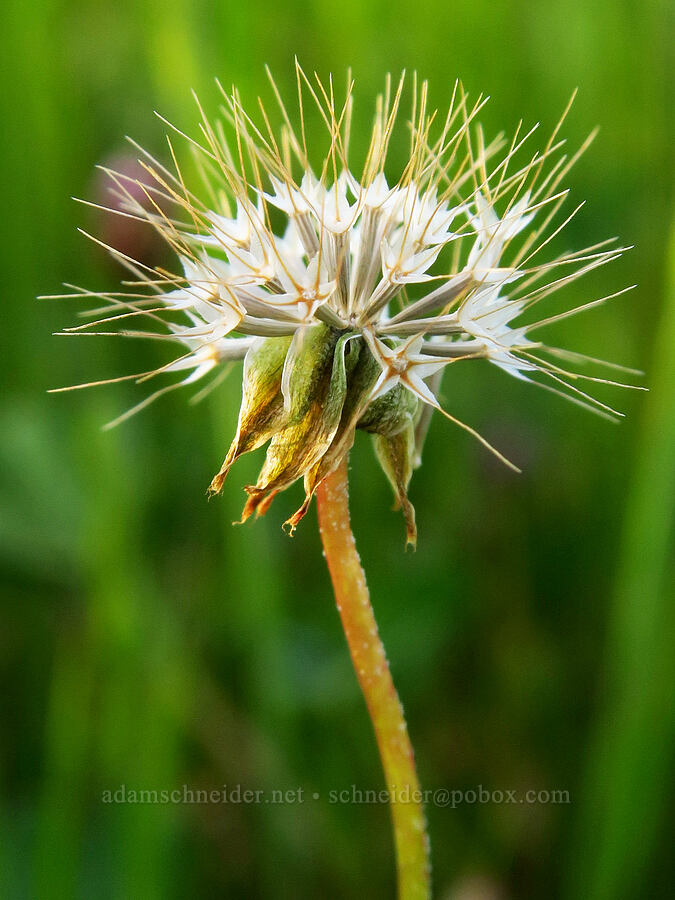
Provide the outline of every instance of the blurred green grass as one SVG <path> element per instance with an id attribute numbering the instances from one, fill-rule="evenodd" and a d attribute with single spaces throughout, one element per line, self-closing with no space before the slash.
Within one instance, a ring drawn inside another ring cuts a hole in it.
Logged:
<path id="1" fill-rule="evenodd" d="M 164 129 L 152 109 L 189 128 L 196 119 L 190 88 L 215 109 L 214 77 L 237 84 L 249 103 L 265 90 L 264 62 L 290 92 L 293 54 L 323 75 L 353 67 L 357 83 L 356 123 L 365 127 L 385 70 L 416 69 L 431 80 L 433 97 L 441 104 L 456 76 L 493 97 L 483 116 L 488 133 L 538 121 L 549 131 L 576 85 L 581 93 L 564 132 L 576 146 L 597 123 L 602 134 L 569 179 L 576 198 L 590 201 L 566 235 L 578 247 L 615 234 L 638 249 L 566 295 L 570 305 L 637 281 L 638 291 L 559 330 L 568 345 L 647 370 L 650 397 L 620 395 L 628 419 L 619 429 L 480 367 L 443 385 L 452 408 L 526 465 L 519 479 L 498 469 L 458 432 L 434 421 L 425 462 L 411 486 L 420 526 L 419 552 L 404 556 L 402 526 L 366 441 L 357 446 L 352 464 L 354 524 L 395 677 L 406 707 L 423 783 L 427 787 L 570 790 L 570 805 L 429 808 L 437 896 L 478 898 L 477 877 L 498 897 L 634 898 L 667 896 L 672 875 L 666 801 L 672 781 L 672 585 L 674 249 L 667 236 L 672 214 L 672 16 L 666 3 L 555 2 L 537 7 L 514 2 L 300 4 L 268 5 L 143 0 L 132 7 L 80 0 L 8 0 L 1 14 L 7 49 L 0 102 L 5 206 L 1 246 L 4 280 L 0 415 L 0 519 L 3 806 L 2 894 L 9 897 L 387 897 L 394 890 L 389 825 L 384 807 L 314 803 L 280 805 L 105 805 L 105 789 L 197 787 L 305 788 L 308 792 L 381 785 L 376 749 L 331 600 L 312 514 L 291 542 L 279 530 L 283 509 L 249 528 L 231 528 L 258 460 L 242 460 L 221 502 L 207 504 L 203 493 L 230 440 L 238 401 L 235 377 L 199 406 L 168 397 L 113 433 L 99 427 L 140 397 L 128 386 L 48 398 L 46 388 L 141 369 L 153 351 L 107 340 L 73 342 L 50 335 L 75 317 L 73 304 L 34 301 L 67 281 L 109 287 L 119 276 L 74 229 L 99 227 L 93 216 L 68 198 L 92 196 L 95 165 L 122 151 L 126 132 L 161 155 Z"/>

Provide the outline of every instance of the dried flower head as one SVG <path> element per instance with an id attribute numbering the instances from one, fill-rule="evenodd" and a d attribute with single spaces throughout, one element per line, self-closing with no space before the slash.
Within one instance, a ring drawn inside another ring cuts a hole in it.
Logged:
<path id="1" fill-rule="evenodd" d="M 448 366 L 483 358 L 523 381 L 532 381 L 608 415 L 616 412 L 578 387 L 581 380 L 608 380 L 565 370 L 562 364 L 599 361 L 543 344 L 536 336 L 543 326 L 599 304 L 623 290 L 559 314 L 537 319 L 528 314 L 548 295 L 616 257 L 624 250 L 610 240 L 542 262 L 539 254 L 577 212 L 559 214 L 568 193 L 561 184 L 590 139 L 569 159 L 558 136 L 561 121 L 541 152 L 523 151 L 535 130 L 486 143 L 476 119 L 485 99 L 470 104 L 461 84 L 456 84 L 445 116 L 429 108 L 427 83 L 413 79 L 408 161 L 396 177 L 387 170 L 387 153 L 399 118 L 404 79 L 378 97 L 369 145 L 358 176 L 349 158 L 353 82 L 349 77 L 344 102 L 336 102 L 333 84 L 310 79 L 296 66 L 298 105 L 296 126 L 271 78 L 282 122 L 276 130 L 261 102 L 258 124 L 244 111 L 237 91 L 224 92 L 223 120 L 213 124 L 202 114 L 199 140 L 187 137 L 207 189 L 207 204 L 186 184 L 169 139 L 173 168 L 165 167 L 140 148 L 147 179 L 108 171 L 116 193 L 115 213 L 150 224 L 177 253 L 182 272 L 172 274 L 108 247 L 134 276 L 123 293 L 76 292 L 106 301 L 103 317 L 66 331 L 69 335 L 134 317 L 146 317 L 162 330 L 119 332 L 127 335 L 174 340 L 183 350 L 176 360 L 136 380 L 180 373 L 179 380 L 166 385 L 119 418 L 118 423 L 163 392 L 214 375 L 216 384 L 228 361 L 244 359 L 242 400 L 235 438 L 209 490 L 218 493 L 232 464 L 240 455 L 270 442 L 257 484 L 250 485 L 242 519 L 265 512 L 276 493 L 304 477 L 306 500 L 286 524 L 293 530 L 306 511 L 318 483 L 338 465 L 352 445 L 356 428 L 372 432 L 376 451 L 406 518 L 408 542 L 416 541 L 415 516 L 406 492 L 434 409 L 470 433 L 508 465 L 515 467 L 473 429 L 442 408 L 438 399 L 441 375 Z M 316 158 L 307 123 L 308 101 L 319 113 L 328 134 L 324 156 Z"/>

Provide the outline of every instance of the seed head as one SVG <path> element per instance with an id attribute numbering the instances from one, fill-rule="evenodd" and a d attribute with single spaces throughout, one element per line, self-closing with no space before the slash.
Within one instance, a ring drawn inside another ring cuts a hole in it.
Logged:
<path id="1" fill-rule="evenodd" d="M 559 314 L 537 319 L 532 310 L 550 294 L 618 256 L 625 249 L 610 240 L 542 262 L 542 251 L 580 209 L 561 215 L 567 195 L 563 179 L 590 141 L 568 159 L 557 136 L 566 112 L 542 150 L 527 150 L 535 130 L 486 143 L 476 119 L 486 100 L 470 101 L 459 82 L 454 87 L 446 114 L 430 109 L 427 83 L 413 79 L 408 158 L 402 172 L 392 174 L 386 161 L 391 140 L 399 136 L 404 77 L 393 87 L 389 77 L 377 101 L 368 149 L 358 171 L 349 156 L 354 84 L 349 76 L 344 101 L 337 103 L 333 83 L 309 78 L 296 66 L 298 109 L 296 126 L 270 76 L 282 122 L 277 130 L 261 102 L 259 123 L 244 110 L 237 91 L 224 92 L 223 121 L 212 122 L 202 113 L 199 139 L 187 137 L 207 190 L 187 186 L 169 138 L 172 165 L 164 166 L 139 147 L 146 179 L 109 171 L 116 197 L 114 212 L 154 227 L 176 254 L 181 269 L 173 274 L 108 247 L 133 276 L 125 293 L 99 293 L 78 289 L 77 294 L 105 300 L 106 308 L 92 311 L 98 317 L 65 333 L 88 333 L 104 324 L 137 318 L 153 322 L 155 330 L 118 332 L 129 336 L 172 340 L 183 350 L 176 360 L 136 380 L 180 373 L 178 377 L 110 424 L 119 423 L 161 393 L 211 376 L 210 386 L 219 383 L 226 362 L 243 359 L 242 401 L 235 438 L 209 490 L 217 494 L 237 457 L 269 442 L 257 484 L 250 485 L 242 519 L 265 512 L 276 493 L 303 477 L 306 501 L 287 523 L 291 532 L 305 513 L 318 483 L 338 465 L 351 448 L 356 428 L 368 431 L 406 519 L 408 543 L 415 543 L 415 515 L 406 493 L 434 409 L 464 429 L 512 468 L 516 468 L 472 428 L 442 408 L 438 399 L 441 376 L 447 367 L 482 358 L 523 381 L 534 382 L 604 414 L 620 415 L 579 387 L 579 382 L 608 380 L 565 370 L 563 363 L 599 362 L 543 343 L 534 335 L 544 326 L 618 296 L 623 290 Z M 305 118 L 308 100 L 319 111 L 328 139 L 311 139 Z"/>

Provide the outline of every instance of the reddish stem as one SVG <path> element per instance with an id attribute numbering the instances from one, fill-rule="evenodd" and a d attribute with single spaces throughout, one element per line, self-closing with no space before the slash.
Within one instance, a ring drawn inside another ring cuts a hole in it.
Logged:
<path id="1" fill-rule="evenodd" d="M 319 486 L 317 492 L 319 528 L 332 581 L 337 605 L 355 669 L 373 723 L 388 789 L 396 850 L 400 900 L 428 900 L 430 893 L 429 845 L 420 789 L 403 710 L 392 680 L 383 645 L 379 637 L 363 569 L 357 551 L 349 519 L 347 458 Z"/>

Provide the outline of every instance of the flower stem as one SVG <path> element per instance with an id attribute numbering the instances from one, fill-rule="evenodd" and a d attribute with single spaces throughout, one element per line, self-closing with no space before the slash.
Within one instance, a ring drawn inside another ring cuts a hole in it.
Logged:
<path id="1" fill-rule="evenodd" d="M 377 739 L 389 795 L 397 859 L 399 900 L 428 900 L 430 893 L 429 845 L 414 758 L 402 707 L 394 686 L 382 642 L 379 637 L 363 569 L 357 551 L 349 519 L 347 458 L 319 486 L 317 492 L 319 527 L 339 611 L 356 673 L 366 701 Z"/>

